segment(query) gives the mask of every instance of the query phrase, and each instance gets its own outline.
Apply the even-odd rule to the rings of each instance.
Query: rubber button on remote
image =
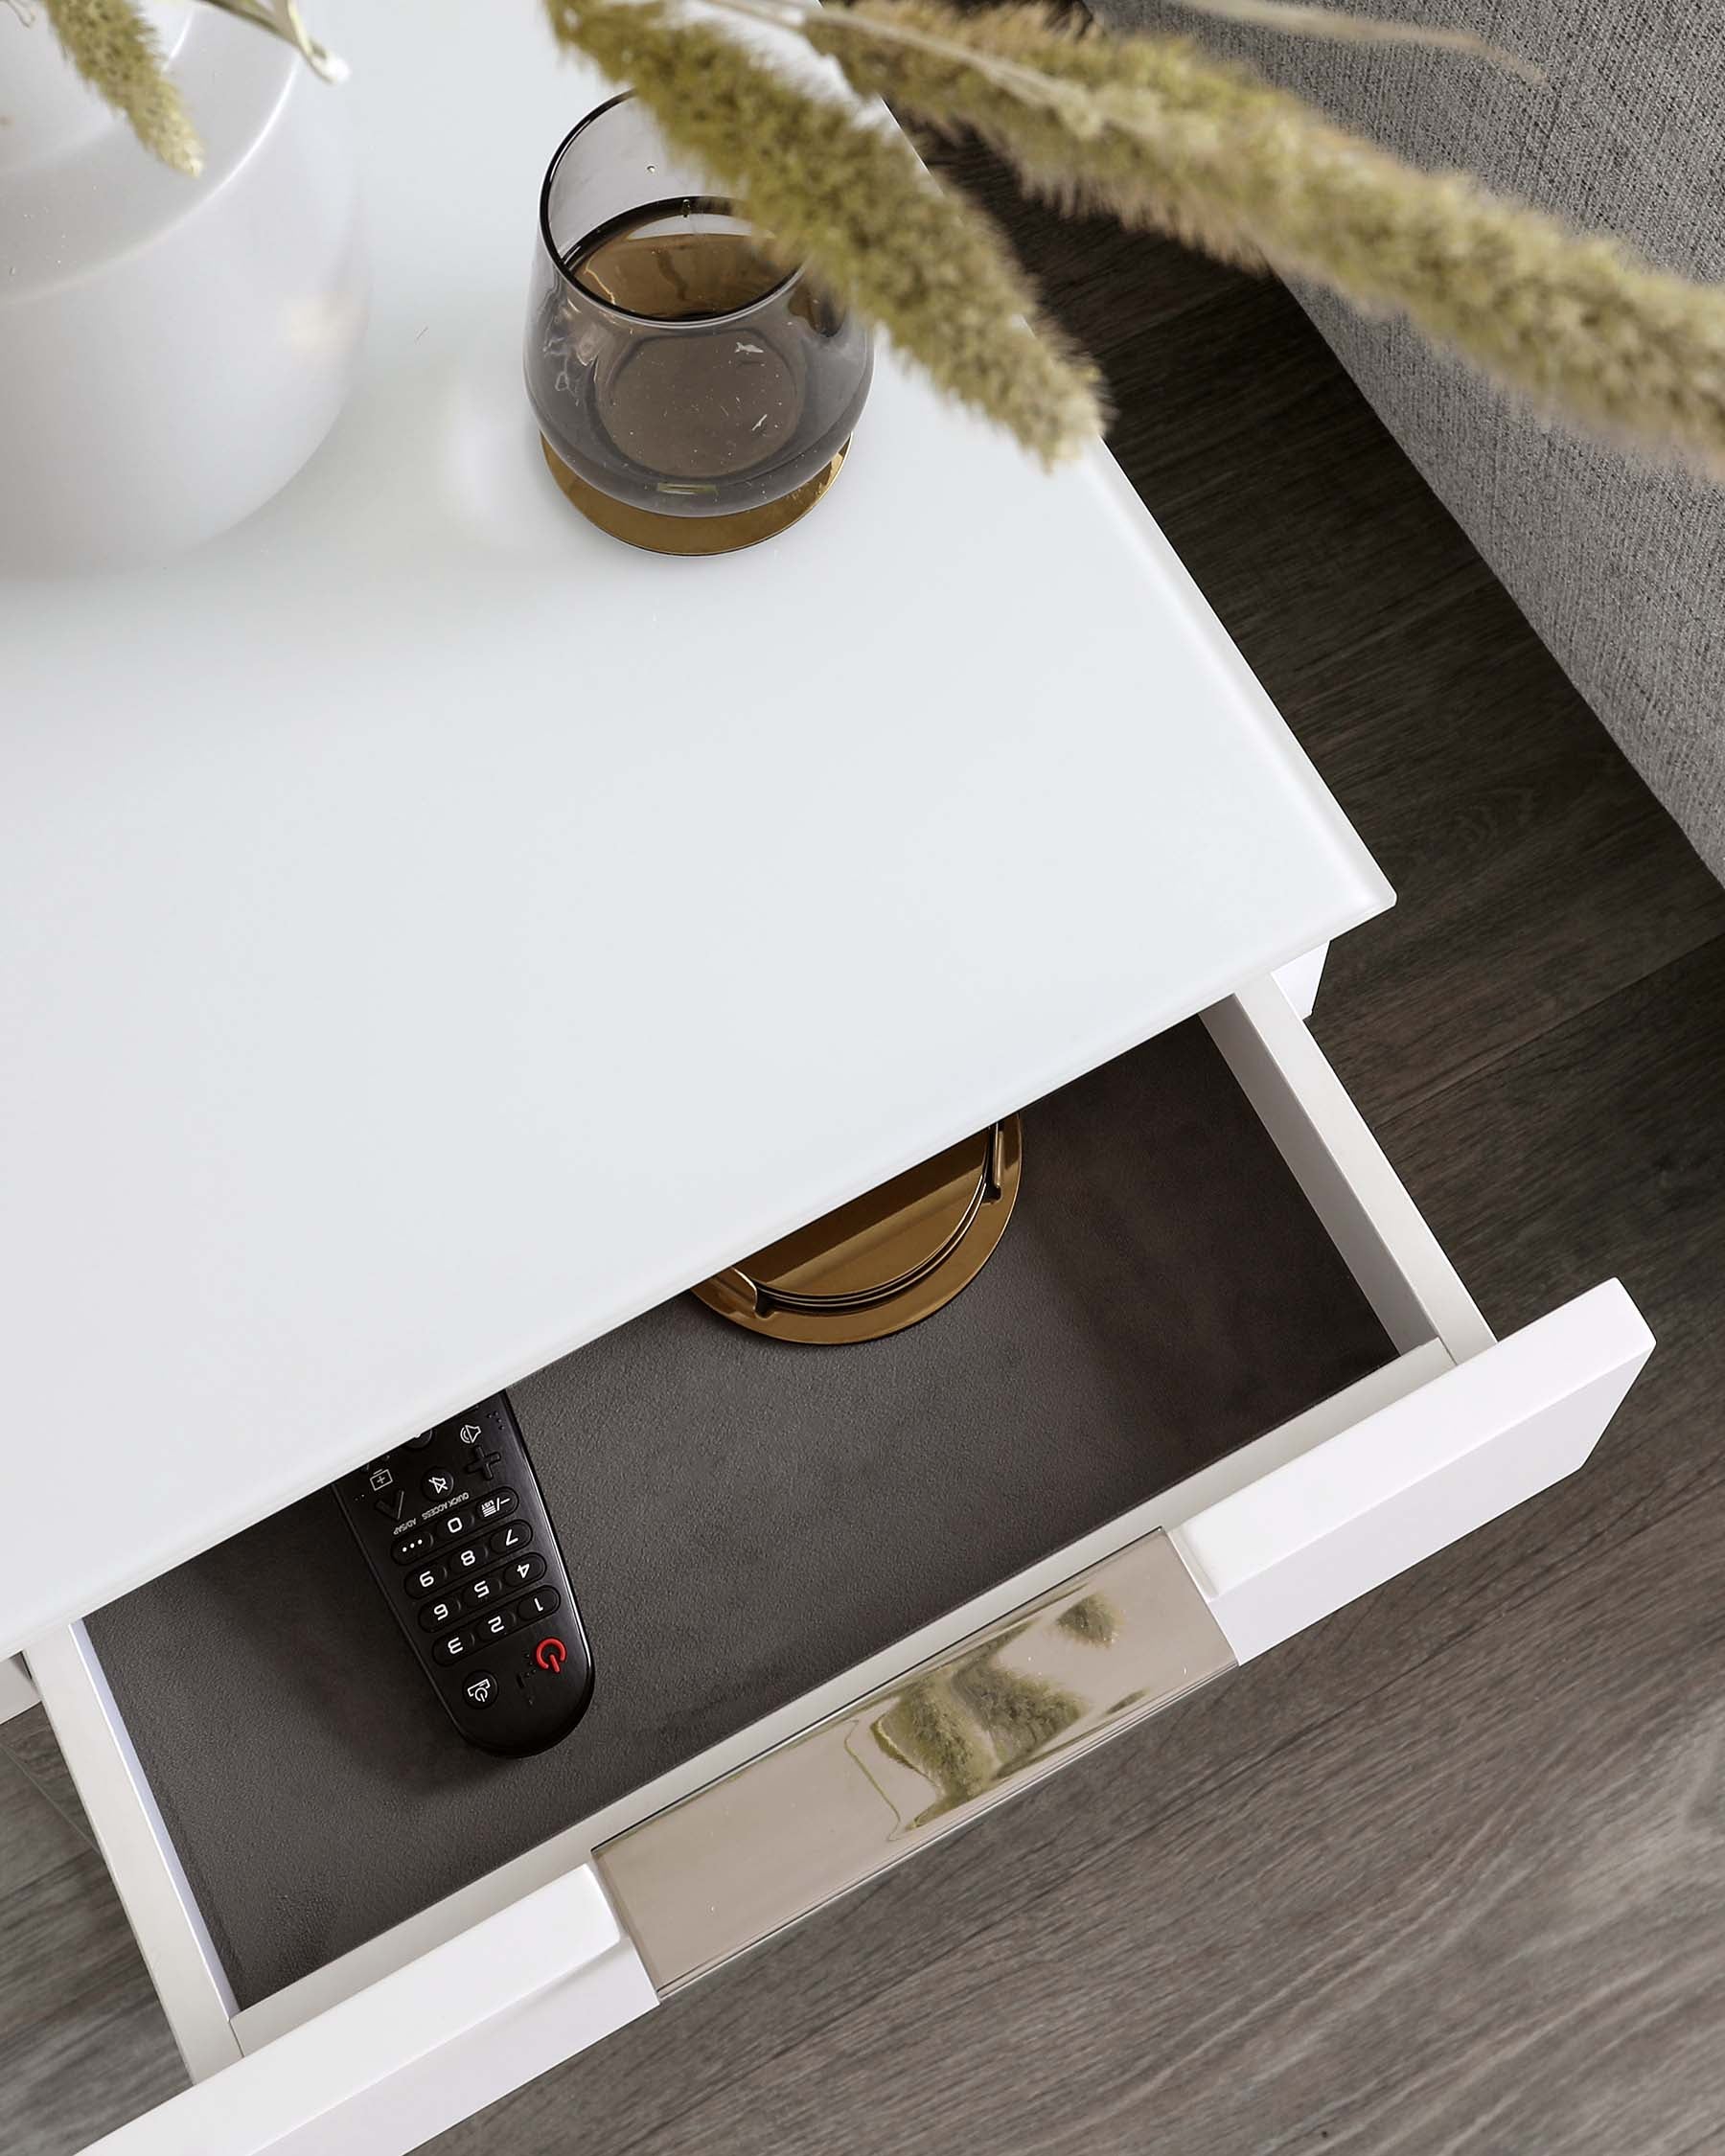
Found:
[[[440,1564],[423,1568],[408,1574],[403,1583],[409,1594],[416,1598],[431,1592],[443,1584],[447,1576],[445,1568]]]
[[[458,1578],[476,1570],[486,1561],[485,1545],[476,1543],[455,1550],[445,1562],[444,1570],[449,1578]]]
[[[392,1546],[392,1555],[398,1563],[411,1563],[428,1556],[435,1550],[435,1538],[429,1533],[420,1532],[398,1539]]]
[[[516,1522],[491,1535],[489,1546],[491,1553],[497,1556],[507,1555],[525,1547],[532,1540],[532,1528],[528,1523]]]
[[[419,1612],[420,1626],[428,1631],[445,1630],[454,1623],[462,1613],[462,1600],[460,1596],[444,1595],[425,1604]]]
[[[469,1613],[488,1607],[499,1597],[498,1580],[494,1576],[488,1575],[472,1580],[461,1599],[464,1612]]]
[[[435,1531],[442,1542],[447,1543],[467,1534],[473,1523],[468,1516],[458,1512],[451,1512],[442,1517],[438,1523]]]
[[[478,1523],[490,1523],[506,1517],[516,1509],[518,1502],[516,1493],[511,1489],[503,1488],[489,1493],[479,1501],[473,1515]]]
[[[515,1627],[515,1614],[510,1609],[495,1610],[480,1621],[473,1629],[473,1637],[480,1641],[499,1640],[504,1637]]]
[[[516,1605],[514,1612],[518,1624],[524,1625],[537,1622],[555,1614],[561,1605],[561,1597],[556,1590],[547,1588],[537,1591]]]
[[[473,1636],[467,1632],[458,1632],[435,1640],[430,1653],[434,1662],[446,1665],[456,1663],[468,1654],[475,1643]]]
[[[494,1575],[501,1584],[504,1591],[512,1593],[531,1585],[543,1576],[545,1570],[544,1558],[537,1554],[528,1554],[504,1567],[499,1574]]]

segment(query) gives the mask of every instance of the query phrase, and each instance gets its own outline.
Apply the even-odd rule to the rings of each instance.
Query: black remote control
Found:
[[[567,1736],[586,1709],[593,1687],[593,1664],[564,1565],[508,1397],[500,1393],[342,1479],[334,1491],[377,1580],[460,1735],[483,1751],[518,1756],[541,1751]]]

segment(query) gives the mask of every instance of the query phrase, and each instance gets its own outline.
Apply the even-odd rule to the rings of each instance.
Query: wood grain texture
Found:
[[[998,212],[1042,278],[1047,299],[1102,361],[1119,408],[1111,447],[1398,891],[1398,908],[1335,946],[1322,1004],[1325,1044],[1366,1112],[1376,1118],[1486,1063],[1725,929],[1725,894],[1686,846],[1436,497],[1421,484],[1287,291],[1095,222],[1065,223],[1010,196],[987,156],[968,150],[947,161]]]
[[[1285,295],[1150,242],[1013,210],[1009,220],[1115,381],[1122,461],[1402,892],[1399,909],[1336,947],[1316,1025],[1490,1318],[1506,1329],[1615,1271],[1640,1298],[1662,1347],[1585,1472],[829,1914],[439,2141],[440,2156],[712,2156],[1180,2151],[1180,2156],[1683,2156],[1725,2145],[1725,1479],[1715,1434],[1725,1368],[1725,903]],[[0,1988],[0,2085],[24,2097],[10,2125],[27,2156],[56,2156],[172,2082],[172,2059],[91,1859],[77,1855],[19,1886],[25,1959]],[[70,1955],[83,1975],[55,1995],[47,1972]]]
[[[81,1835],[12,1759],[0,1755],[0,1891],[26,1887],[79,1854],[84,1846]]]
[[[1162,1761],[1204,1740],[1191,1716],[1177,1715],[1017,1806],[985,1859],[956,1844],[923,1882],[902,1875],[872,1898],[862,1941],[845,1915],[825,1917],[758,1968],[738,1970],[613,2040],[581,2076],[554,2076],[512,2100],[492,2122],[529,2156],[566,2147],[577,2122],[615,2151],[840,2149],[1088,2151],[1450,2150],[1683,2151],[1716,2124],[1725,1962],[1715,1946],[1725,1909],[1725,1637],[1707,1605],[1725,1586],[1719,1538],[1679,1513],[1545,1597],[1537,1628],[1507,1613],[1410,1680],[1367,1694],[1198,1800],[1163,1812],[1155,1790]],[[1230,1687],[1234,1714],[1252,1710],[1244,1678]],[[1074,1779],[1091,1801],[1071,1817]]]
[[[21,2156],[71,2156],[92,2140],[184,2088],[186,2076],[101,1856],[85,1848],[45,1874],[22,1884],[0,1878],[0,2099],[4,2112],[4,2147]]]
[[[0,1751],[4,1751],[43,1798],[73,1826],[83,1843],[93,1848],[94,1840],[80,1798],[56,1742],[45,1709],[39,1705],[0,1727]],[[8,1876],[0,1868],[0,1880]]]

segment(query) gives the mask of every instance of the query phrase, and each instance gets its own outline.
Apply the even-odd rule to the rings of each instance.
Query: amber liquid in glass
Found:
[[[705,320],[751,307],[786,279],[787,272],[768,255],[726,199],[711,197],[682,197],[630,212],[585,239],[564,261],[564,272],[588,292],[632,313],[656,321]]]
[[[846,331],[836,310],[771,258],[727,200],[681,196],[645,206],[600,227],[568,251],[560,265],[576,292],[602,302],[624,320],[585,322],[578,296],[552,306],[540,342],[542,374],[534,386],[541,410],[558,414],[555,446],[576,470],[615,496],[659,509],[727,510],[748,507],[766,476],[782,488],[788,460],[818,472],[848,437],[856,409],[831,410],[818,379],[824,350]],[[782,287],[782,300],[760,309]]]
[[[616,447],[667,481],[704,481],[741,472],[777,456],[794,432],[800,408],[799,368],[759,330],[716,331],[709,336],[685,334],[643,340],[596,401],[596,416]],[[723,199],[687,198],[632,212],[591,236],[565,261],[564,269],[581,288],[632,315],[665,323],[711,321],[753,307],[787,278]]]

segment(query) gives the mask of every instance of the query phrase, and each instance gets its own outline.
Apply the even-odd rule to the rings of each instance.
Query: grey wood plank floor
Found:
[[[963,157],[964,174],[998,202],[1061,310],[1105,360],[1120,411],[1115,449],[1399,889],[1400,906],[1335,952],[1315,1027],[1492,1319],[1505,1331],[1615,1271],[1637,1294],[1663,1345],[1586,1472],[881,1884],[437,2142],[441,2156],[891,2150],[907,2156],[1176,2149],[1188,2156],[1322,2150],[1417,2156],[1674,2156],[1725,2145],[1725,1462],[1716,1435],[1725,1336],[1725,895],[1701,869],[1286,295],[1144,241],[1012,206],[984,159]],[[37,1712],[0,1730],[0,2072],[10,2149],[58,2156],[176,2085],[171,2047]]]

